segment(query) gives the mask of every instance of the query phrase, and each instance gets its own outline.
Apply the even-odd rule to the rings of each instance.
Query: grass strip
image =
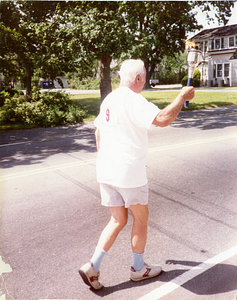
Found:
[[[197,110],[202,109],[213,108],[223,106],[237,105],[237,92],[232,92],[206,91],[200,90],[202,91],[196,91],[194,99],[190,103],[188,108],[183,108],[182,111],[193,110]],[[88,116],[84,121],[93,121],[99,112],[101,102],[100,95],[95,94],[93,95],[75,95],[71,96],[71,100],[75,103],[82,105],[89,111]],[[149,92],[143,91],[145,92],[140,93],[149,101],[153,103],[162,109],[172,102],[179,93],[181,91],[161,91]]]
[[[237,92],[228,91],[208,90],[209,91],[201,90],[196,90],[195,97],[190,103],[188,108],[183,108],[182,111],[189,110],[196,110],[212,108],[223,106],[237,105]],[[100,94],[72,95],[70,96],[70,100],[75,104],[82,105],[88,112],[88,116],[83,120],[88,122],[94,120],[99,113],[101,103]],[[180,92],[180,90],[174,91],[161,90],[159,91],[145,91],[141,93],[147,100],[153,103],[162,109],[172,102],[175,98]],[[35,128],[36,126],[20,124],[7,124],[5,125],[0,125],[0,131],[17,130]],[[0,111],[1,114],[1,108]]]

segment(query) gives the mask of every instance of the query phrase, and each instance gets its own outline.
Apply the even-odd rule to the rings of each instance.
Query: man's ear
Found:
[[[139,84],[142,79],[140,74],[139,73],[136,77],[136,80]]]

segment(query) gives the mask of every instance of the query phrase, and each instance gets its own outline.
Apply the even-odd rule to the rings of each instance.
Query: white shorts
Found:
[[[129,208],[130,205],[138,205],[136,204],[147,205],[148,203],[148,197],[149,191],[148,184],[145,185],[140,187],[132,188],[123,188],[117,187],[102,183],[100,183],[101,200],[101,204],[104,206],[115,207],[121,206],[125,206],[125,208]]]

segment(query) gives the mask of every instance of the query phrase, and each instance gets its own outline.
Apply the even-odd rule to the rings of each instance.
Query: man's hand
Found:
[[[194,98],[195,92],[194,87],[192,86],[188,87],[186,86],[182,88],[181,95],[182,95],[184,99],[184,103],[186,101],[189,101]]]

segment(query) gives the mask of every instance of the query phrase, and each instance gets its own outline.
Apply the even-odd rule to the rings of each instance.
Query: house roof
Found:
[[[207,39],[220,37],[233,35],[237,35],[237,24],[233,24],[235,25],[230,25],[226,26],[218,27],[210,29],[206,29],[193,36],[190,40],[200,41],[201,40]]]
[[[229,60],[232,60],[237,59],[237,49],[232,56],[231,56]]]

